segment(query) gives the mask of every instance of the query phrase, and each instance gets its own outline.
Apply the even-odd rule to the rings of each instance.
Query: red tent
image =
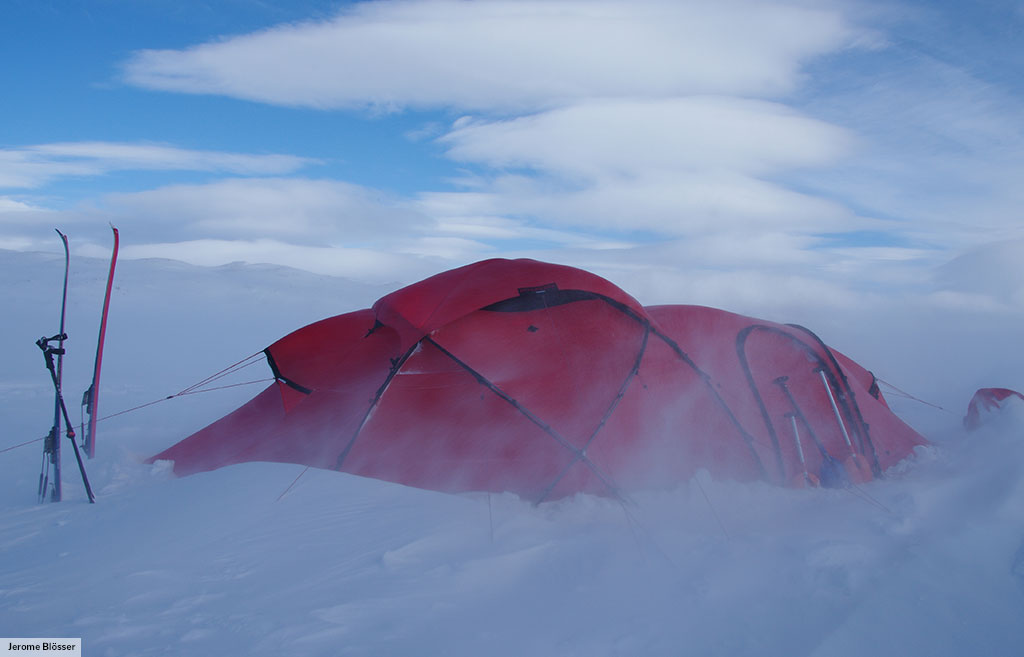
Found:
[[[678,485],[703,467],[716,476],[784,483],[833,485],[875,478],[925,440],[890,412],[870,373],[826,346],[810,331],[697,306],[644,306],[608,281],[579,269],[533,261],[492,259],[442,273],[383,297],[372,308],[333,317],[299,329],[264,350],[276,381],[247,404],[152,458],[173,460],[175,473],[184,475],[248,461],[288,462],[336,470],[442,491],[510,491],[537,502],[580,492],[614,495],[640,488]]]
[[[987,416],[1001,411],[1005,407],[1017,400],[1024,402],[1024,395],[1014,390],[1003,388],[983,388],[977,390],[969,403],[967,412],[963,420],[964,427],[971,432],[984,424]]]

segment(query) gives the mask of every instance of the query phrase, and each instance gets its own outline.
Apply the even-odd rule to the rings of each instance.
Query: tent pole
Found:
[[[786,414],[790,421],[799,460],[805,483],[810,487],[814,487],[808,471],[796,422],[796,415],[791,412]]]
[[[841,431],[845,442],[849,450],[852,457],[856,459],[856,454],[842,418],[829,385],[825,376],[825,372],[821,367],[816,369],[819,374]]]
[[[822,459],[822,463],[818,478],[819,484],[829,488],[837,485],[844,485],[849,480],[845,467],[831,456],[816,434],[812,426],[804,414],[792,393],[789,389],[787,384],[789,376],[781,376],[772,381],[781,388],[791,405],[793,418],[801,421],[806,428],[809,436],[819,451]]]

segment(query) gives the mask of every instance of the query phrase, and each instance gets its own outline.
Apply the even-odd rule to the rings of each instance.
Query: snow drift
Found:
[[[942,322],[914,307],[867,332],[863,307],[807,317],[809,326],[828,326],[829,341],[867,355],[881,377],[899,383],[917,376],[951,397],[937,399],[956,414],[891,396],[893,408],[943,427],[880,479],[846,487],[795,490],[766,483],[718,480],[703,472],[669,490],[635,492],[628,502],[581,494],[537,506],[510,494],[444,494],[313,468],[289,489],[305,466],[250,462],[181,478],[168,476],[166,464],[143,465],[140,460],[246,401],[245,387],[183,397],[101,422],[101,446],[88,468],[99,502],[87,505],[79,482],[68,479],[64,504],[36,504],[39,444],[4,452],[0,463],[0,635],[83,637],[84,655],[302,655],[354,657],[385,654],[518,655],[791,657],[1016,655],[1024,652],[1024,422],[1012,414],[964,434],[961,404],[982,384],[1023,388],[1005,356],[1020,334],[1014,321],[959,315]],[[160,399],[230,362],[239,344],[264,344],[335,309],[367,307],[386,290],[280,268],[253,266],[198,268],[168,261],[125,261],[112,306],[104,397],[111,412]],[[0,269],[11,284],[0,289],[12,321],[0,323],[8,364],[0,373],[6,447],[43,434],[52,417],[53,393],[33,342],[55,322],[60,269],[55,257],[0,251]],[[107,261],[73,258],[66,389],[81,391],[90,383],[91,353]],[[925,349],[944,356],[930,361],[916,356]]]

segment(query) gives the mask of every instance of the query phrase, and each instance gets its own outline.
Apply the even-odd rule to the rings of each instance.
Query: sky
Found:
[[[122,231],[122,258],[171,258],[195,264],[272,263],[374,283],[401,282],[485,258],[526,256],[592,268],[649,302],[691,302],[754,310],[768,297],[781,304],[815,298],[828,307],[923,298],[928,304],[1024,313],[1024,185],[1024,48],[1024,9],[1019,2],[656,0],[390,0],[372,1],[196,0],[6,0],[0,23],[0,249],[56,252],[55,226],[71,235],[74,254],[102,257],[109,249],[109,222]]]

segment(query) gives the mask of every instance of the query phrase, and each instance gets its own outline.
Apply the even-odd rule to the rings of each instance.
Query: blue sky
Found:
[[[943,264],[990,249],[1024,244],[1024,75],[1024,9],[1016,2],[703,1],[526,0],[341,2],[114,0],[74,2],[7,0],[0,19],[0,249],[54,250],[53,226],[67,230],[81,255],[103,255],[108,220],[122,228],[125,257],[167,257],[210,266],[234,261],[269,262],[369,280],[398,282],[486,257],[524,255],[585,266],[635,282],[654,301],[682,295],[701,302],[822,295],[839,303],[862,302],[878,294],[936,295],[942,302],[1024,308],[1020,286],[994,298],[972,275],[950,277]]]

